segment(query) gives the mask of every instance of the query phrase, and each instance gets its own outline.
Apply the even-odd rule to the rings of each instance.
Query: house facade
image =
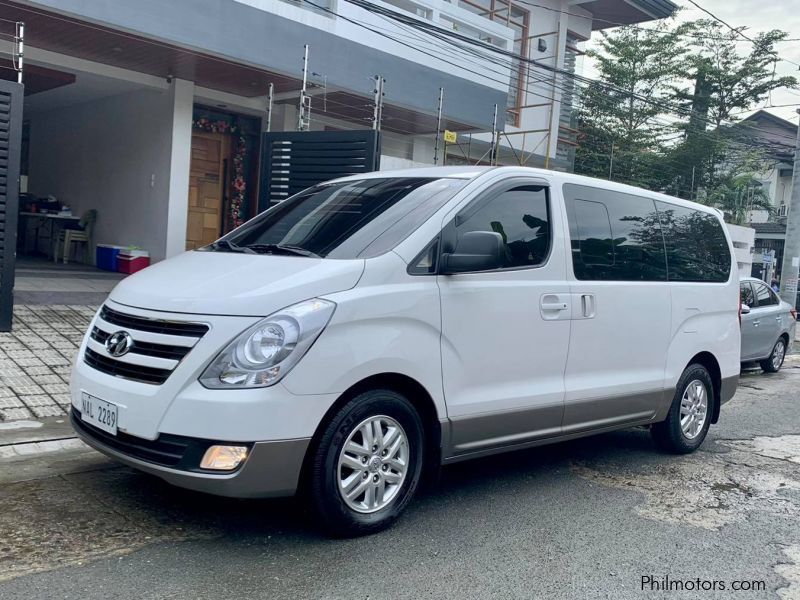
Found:
[[[786,232],[786,222],[789,210],[793,173],[794,141],[797,137],[798,125],[776,116],[764,110],[760,110],[742,121],[736,128],[749,139],[753,140],[767,148],[768,167],[762,172],[754,174],[754,178],[759,182],[770,201],[773,213],[761,210],[750,211],[749,216],[750,225],[755,231],[753,263],[752,275],[767,280],[780,276]]]
[[[579,67],[580,43],[594,31],[620,23],[637,23],[669,15],[676,6],[667,0],[539,0],[535,3],[506,0],[377,0],[367,3],[338,0],[104,0],[10,0],[4,3],[2,50],[1,77],[17,78],[13,22],[25,23],[23,77],[25,87],[22,180],[24,206],[49,201],[70,207],[74,215],[97,210],[94,243],[144,247],[155,261],[207,243],[264,208],[261,178],[263,132],[368,130],[376,125],[376,76],[385,81],[380,101],[380,168],[463,162],[485,162],[494,139],[499,163],[526,157],[524,164],[569,169],[572,138],[569,74]],[[444,142],[444,129],[456,134],[456,142]],[[501,52],[520,53],[530,60],[520,61]],[[456,32],[460,39],[430,32]]]

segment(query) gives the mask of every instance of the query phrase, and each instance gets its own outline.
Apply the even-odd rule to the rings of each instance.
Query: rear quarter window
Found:
[[[687,207],[680,206],[661,201],[656,201],[662,227],[667,255],[668,276],[670,281],[713,282],[725,282],[730,278],[732,264],[729,246],[720,220],[712,214]]]

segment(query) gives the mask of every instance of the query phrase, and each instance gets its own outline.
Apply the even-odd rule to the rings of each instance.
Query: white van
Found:
[[[718,213],[707,207],[627,186],[566,174],[526,168],[453,167],[370,173],[320,184],[280,203],[208,247],[169,259],[122,281],[96,315],[78,353],[72,377],[72,424],[83,441],[121,462],[187,488],[226,496],[257,497],[292,495],[302,486],[324,528],[337,535],[369,533],[390,525],[410,501],[422,478],[442,464],[634,426],[649,426],[659,447],[678,454],[696,450],[736,389],[740,359],[739,282],[730,242]]]

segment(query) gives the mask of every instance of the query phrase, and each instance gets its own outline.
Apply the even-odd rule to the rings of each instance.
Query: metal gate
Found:
[[[13,294],[16,251],[19,192],[19,180],[22,122],[23,94],[23,85],[15,82],[0,80],[0,331],[11,331],[13,315]]]
[[[261,180],[259,206],[260,212],[306,188],[327,180],[348,175],[374,171],[379,168],[380,154],[380,133],[374,130],[342,131],[271,132],[263,134],[262,145]]]

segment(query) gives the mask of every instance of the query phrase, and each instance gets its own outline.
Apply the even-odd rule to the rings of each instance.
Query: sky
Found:
[[[753,38],[758,32],[779,29],[789,32],[789,38],[800,38],[800,0],[696,0],[697,3],[734,27],[746,25],[745,35]],[[772,94],[772,103],[765,102],[767,111],[796,123],[798,119],[796,109],[800,108],[800,89],[794,90],[778,90]],[[795,75],[800,82],[800,42],[785,42],[775,45],[780,57],[792,60],[795,64],[782,61],[777,65],[776,72],[780,75]],[[710,17],[686,0],[672,0],[684,9],[679,12],[679,20],[693,20]],[[596,76],[596,72],[588,62],[584,66],[584,74],[592,77]],[[752,44],[744,42],[740,45],[743,52]],[[799,106],[777,107],[784,104],[796,104]]]

